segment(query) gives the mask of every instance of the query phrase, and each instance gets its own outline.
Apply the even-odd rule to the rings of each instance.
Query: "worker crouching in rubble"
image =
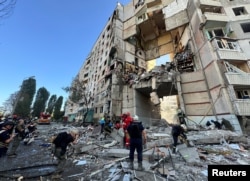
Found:
[[[129,155],[130,165],[129,165],[131,169],[134,169],[134,155],[135,149],[137,152],[138,166],[138,170],[142,171],[144,168],[142,164],[143,158],[143,143],[145,144],[147,139],[145,130],[143,124],[142,126],[142,122],[139,122],[139,117],[135,115],[132,122],[131,123],[128,127],[127,130],[130,137],[130,150]]]
[[[186,126],[183,124],[179,125],[172,125],[172,132],[171,132],[173,139],[173,148],[172,152],[175,153],[176,153],[176,148],[178,141],[178,139],[182,139],[183,142],[187,142],[187,144],[189,144],[187,138],[186,134],[185,133],[187,130]]]
[[[74,128],[75,129],[70,130],[70,132],[62,132],[57,135],[53,141],[54,147],[53,149],[52,147],[52,151],[54,155],[58,160],[58,168],[56,172],[57,173],[63,172],[63,168],[66,162],[66,154],[67,146],[71,143],[76,144],[78,138],[79,132],[78,130]]]

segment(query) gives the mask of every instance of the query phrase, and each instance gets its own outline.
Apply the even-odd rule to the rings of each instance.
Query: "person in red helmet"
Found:
[[[130,141],[128,132],[127,131],[128,126],[130,125],[132,121],[132,117],[131,117],[129,112],[128,112],[124,114],[123,113],[122,118],[124,133],[124,144],[125,148],[126,148],[128,149],[130,145]]]

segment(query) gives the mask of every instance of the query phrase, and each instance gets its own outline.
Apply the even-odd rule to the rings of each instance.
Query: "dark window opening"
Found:
[[[135,63],[134,61],[135,66],[138,66],[138,58],[135,58]]]
[[[224,36],[223,30],[221,29],[215,29],[214,32],[215,36]]]
[[[233,11],[236,17],[237,16],[248,14],[247,13],[244,7],[236,7],[238,8],[233,8]]]
[[[250,32],[250,23],[243,23],[242,25],[241,23],[241,27],[244,33],[246,33]]]

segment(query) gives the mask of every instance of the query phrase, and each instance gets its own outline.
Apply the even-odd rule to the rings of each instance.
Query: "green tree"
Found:
[[[57,96],[56,95],[52,95],[49,100],[48,105],[46,111],[48,113],[51,115],[53,112],[54,107],[57,99]]]
[[[69,93],[68,101],[72,102],[76,104],[83,105],[84,111],[82,114],[83,114],[83,118],[81,124],[82,126],[86,119],[90,109],[91,103],[94,99],[93,95],[92,94],[89,90],[86,83],[82,80],[80,80],[79,75],[77,75],[72,82],[71,86],[63,88],[67,93]]]
[[[55,103],[53,115],[53,117],[56,121],[57,120],[61,119],[64,114],[63,110],[62,112],[61,109],[63,102],[63,98],[64,97],[60,96]]]
[[[23,80],[23,82],[21,86],[21,88],[16,97],[16,99],[15,103],[13,107],[13,111],[12,114],[15,114],[21,117],[26,118],[24,117],[29,117],[31,112],[31,107],[35,93],[36,89],[36,81],[34,77],[30,77],[29,79]]]
[[[39,117],[41,112],[44,112],[45,110],[46,104],[50,94],[47,90],[46,88],[42,87],[38,89],[35,100],[33,107],[33,109],[32,116],[35,117]]]

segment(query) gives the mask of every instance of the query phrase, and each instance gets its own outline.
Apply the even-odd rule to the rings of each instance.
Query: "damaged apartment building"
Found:
[[[237,132],[242,133],[245,127],[245,121],[250,115],[250,4],[250,0],[133,0],[126,5],[118,4],[93,46],[76,77],[86,84],[87,90],[93,99],[87,104],[81,100],[78,105],[67,101],[65,115],[70,119],[81,119],[87,105],[89,109],[87,120],[96,121],[106,114],[113,118],[118,117],[123,113],[128,112],[132,115],[138,115],[146,125],[150,125],[156,120],[161,119],[159,99],[165,96],[176,96],[177,107],[183,111],[187,117],[188,124],[205,124],[209,120],[221,121],[223,118],[229,120]],[[171,60],[163,65],[150,68],[148,63],[168,54]]]

